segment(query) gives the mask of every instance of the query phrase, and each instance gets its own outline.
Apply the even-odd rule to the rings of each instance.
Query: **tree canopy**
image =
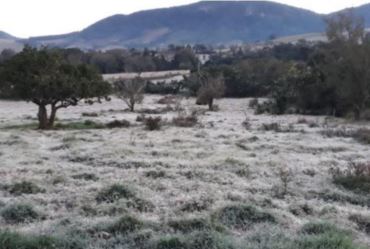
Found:
[[[83,99],[91,103],[102,98],[107,96],[110,92],[110,85],[102,80],[101,75],[92,68],[84,64],[72,65],[65,62],[57,51],[53,51],[46,48],[38,49],[26,46],[24,50],[7,61],[2,67],[0,78],[4,95],[10,98],[29,101],[39,106],[38,116],[40,129],[52,128],[54,123],[57,110],[71,106],[75,106]],[[47,113],[47,105],[52,109],[49,117]]]

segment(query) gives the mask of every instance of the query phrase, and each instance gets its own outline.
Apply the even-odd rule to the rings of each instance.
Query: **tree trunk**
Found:
[[[51,111],[48,123],[48,128],[53,128],[56,116],[57,108],[54,106],[52,106],[51,109]]]
[[[41,104],[37,107],[39,107],[38,114],[39,127],[37,128],[42,129],[48,129],[48,124],[47,109],[45,105],[41,105]]]
[[[208,102],[209,110],[212,111],[213,109],[213,98],[210,98]]]

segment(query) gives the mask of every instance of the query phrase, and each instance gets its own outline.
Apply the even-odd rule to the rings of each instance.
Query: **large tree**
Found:
[[[323,67],[329,82],[337,88],[337,93],[343,105],[348,107],[353,113],[356,120],[360,119],[363,111],[367,108],[370,103],[370,40],[367,38],[364,26],[364,20],[355,16],[351,11],[348,11],[334,16],[327,20],[327,35],[330,45],[327,51],[327,60]]]
[[[39,129],[48,129],[53,127],[57,111],[62,108],[66,108],[70,106],[75,106],[83,99],[92,104],[95,101],[99,101],[110,93],[110,85],[102,80],[102,76],[90,67],[83,64],[77,65],[72,65],[65,62],[57,51],[45,48],[37,49],[26,46],[23,51],[13,57],[5,63],[1,71],[0,80],[6,88],[6,95],[12,98],[21,100],[30,101],[38,106],[38,111]],[[50,108],[50,114],[47,113]]]

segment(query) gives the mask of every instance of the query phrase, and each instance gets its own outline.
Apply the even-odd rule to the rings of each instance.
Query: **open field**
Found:
[[[217,230],[243,245],[242,241],[249,236],[264,232],[273,237],[281,233],[292,239],[307,222],[327,222],[351,232],[356,243],[370,247],[370,229],[349,217],[370,217],[370,195],[352,192],[334,184],[330,172],[330,168],[346,169],[349,162],[366,162],[370,160],[369,146],[350,137],[324,136],[323,132],[330,130],[353,130],[369,127],[368,123],[351,123],[343,120],[323,117],[288,115],[279,116],[257,115],[248,107],[249,99],[223,99],[216,102],[221,109],[216,112],[205,112],[205,107],[196,106],[193,99],[182,99],[181,106],[189,111],[198,109],[198,124],[193,127],[185,128],[176,127],[170,122],[177,114],[176,110],[158,114],[151,114],[146,116],[160,116],[167,121],[159,131],[147,131],[142,123],[135,121],[139,114],[125,111],[125,104],[117,99],[98,105],[81,105],[61,111],[58,116],[60,122],[77,122],[84,120],[105,123],[114,120],[128,119],[131,124],[130,128],[39,131],[32,128],[37,107],[30,103],[0,101],[0,212],[21,203],[32,206],[38,214],[37,218],[23,222],[10,222],[3,216],[0,220],[0,227],[25,234],[63,234],[73,231],[74,235],[87,233],[89,243],[82,248],[132,248],[119,245],[125,238],[118,239],[110,229],[103,229],[127,214],[144,222],[143,228],[133,229],[129,232],[143,236],[142,240],[155,241],[164,236],[184,234],[169,224],[174,220],[185,220],[197,218],[214,221],[218,219],[216,214],[226,207],[248,205],[268,215],[262,221],[229,227],[227,221],[221,222],[224,226]],[[167,107],[156,103],[161,96],[147,96],[143,104],[138,106],[138,111],[149,108],[156,109]],[[13,185],[24,181],[33,183],[32,191],[17,192]],[[117,183],[125,190],[114,192],[112,197],[108,188]],[[155,248],[184,248],[173,246],[161,247],[158,243]],[[247,116],[249,125],[241,125]],[[269,129],[269,124],[275,124],[275,128]]]

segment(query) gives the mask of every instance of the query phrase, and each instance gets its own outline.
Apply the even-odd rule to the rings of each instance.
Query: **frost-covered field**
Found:
[[[0,185],[0,209],[16,204],[29,204],[42,214],[42,218],[30,222],[11,224],[0,217],[0,227],[24,233],[51,234],[62,228],[88,230],[101,224],[112,222],[127,213],[146,221],[161,224],[173,219],[204,218],[228,205],[243,203],[254,206],[269,213],[275,217],[280,228],[292,232],[299,230],[305,223],[313,221],[326,221],[353,232],[357,241],[370,246],[369,235],[347,217],[354,214],[370,216],[369,206],[346,201],[345,197],[364,198],[333,184],[328,170],[333,167],[346,168],[349,161],[370,161],[369,145],[362,144],[352,138],[337,137],[327,138],[320,133],[325,129],[345,127],[355,129],[370,125],[365,123],[352,124],[343,120],[321,117],[305,116],[306,122],[297,122],[304,116],[290,115],[279,116],[263,115],[253,115],[254,111],[248,107],[249,99],[224,99],[216,101],[221,110],[214,112],[206,112],[198,116],[199,124],[190,128],[180,128],[170,124],[171,118],[178,114],[174,111],[157,115],[168,121],[159,131],[147,131],[135,118],[140,114],[123,111],[126,107],[122,101],[115,99],[111,101],[90,106],[84,104],[61,111],[58,115],[59,122],[73,122],[87,119],[104,123],[117,119],[128,119],[132,127],[112,129],[40,131],[28,128],[8,127],[35,122],[36,106],[30,103],[0,101]],[[124,198],[109,202],[96,201],[98,193],[115,183],[127,186],[143,202],[132,205]],[[42,189],[38,194],[11,194],[8,186],[24,181],[32,182]],[[156,103],[160,96],[146,96],[145,102],[136,109],[166,107]],[[182,99],[181,106],[189,110],[207,108],[194,105],[194,99]],[[261,130],[263,124],[278,123],[283,132]],[[283,193],[282,171],[290,173],[286,194]],[[82,117],[83,112],[98,112],[98,117]],[[237,236],[247,234],[253,229],[233,232]],[[241,124],[248,116],[250,127],[246,128]],[[339,196],[336,200],[329,196]]]

